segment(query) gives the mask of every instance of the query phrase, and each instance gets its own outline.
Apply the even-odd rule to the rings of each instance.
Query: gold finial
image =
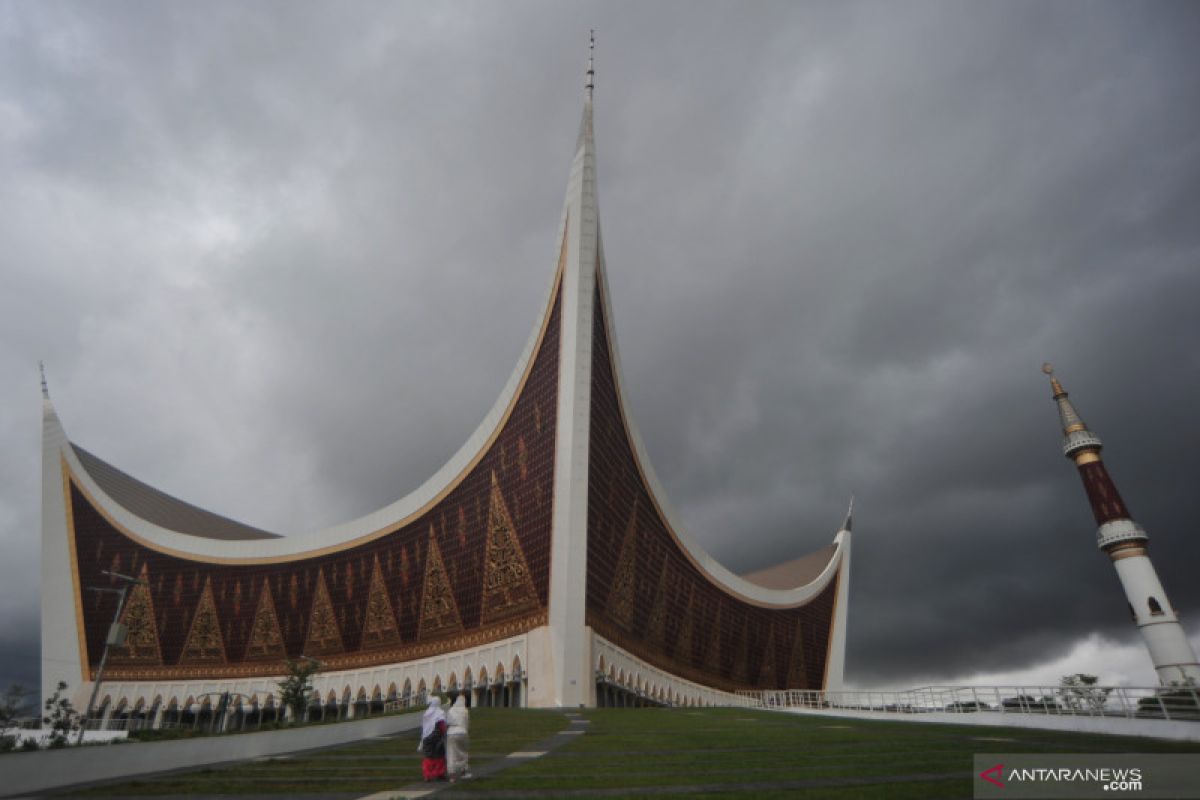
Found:
[[[1041,368],[1042,372],[1047,375],[1050,379],[1055,398],[1067,395],[1061,384],[1054,375],[1054,366],[1049,362],[1044,362]]]

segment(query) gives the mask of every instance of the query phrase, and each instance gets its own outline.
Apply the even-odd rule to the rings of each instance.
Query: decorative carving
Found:
[[[669,580],[668,571],[668,560],[664,558],[647,623],[644,637],[649,646],[657,650],[665,648],[666,628],[666,609]]]
[[[467,532],[468,528],[465,508],[460,504],[457,513],[457,526],[458,542],[460,549],[465,552],[467,550],[468,540]]]
[[[110,652],[110,660],[115,663],[158,665],[162,663],[158,632],[155,619],[155,610],[150,590],[147,564],[143,564],[139,578],[141,582],[132,586],[120,620],[127,627],[127,634],[123,646],[115,648]]]
[[[304,646],[304,655],[326,655],[340,653],[344,650],[341,636],[324,576],[324,567],[318,569],[315,591]]]
[[[628,632],[632,632],[635,609],[636,526],[638,503],[636,498],[634,504],[623,540],[608,601],[608,614],[615,623]]]
[[[226,658],[224,644],[212,589],[211,578],[206,578],[203,589],[179,660],[179,664],[216,663],[226,663]]]
[[[481,608],[481,625],[487,625],[536,610],[539,606],[539,599],[523,552],[515,532],[513,523],[500,489],[494,470],[491,476],[491,486]]]
[[[376,554],[372,569],[366,609],[365,621],[362,628],[361,647],[365,649],[394,646],[400,643],[400,635],[391,603],[388,596],[380,561]]]
[[[241,606],[243,593],[242,588],[242,582],[239,578],[235,583],[235,587],[233,595],[233,607],[235,617],[240,617],[241,613]]]
[[[280,629],[278,618],[268,580],[264,580],[255,612],[244,659],[267,659],[278,660],[284,658],[286,654],[283,636]]]
[[[463,628],[450,581],[447,575],[433,527],[431,524],[425,566],[418,637],[420,640],[460,633]]]

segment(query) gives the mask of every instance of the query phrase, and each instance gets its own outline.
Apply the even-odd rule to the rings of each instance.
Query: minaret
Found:
[[[1099,548],[1111,558],[1125,591],[1134,620],[1142,634],[1160,681],[1164,685],[1187,683],[1200,684],[1200,663],[1167,597],[1147,552],[1148,535],[1131,517],[1100,457],[1101,440],[1089,430],[1074,408],[1060,382],[1054,377],[1052,364],[1043,364],[1043,372],[1049,376],[1064,433],[1063,454],[1077,465],[1099,530],[1097,535]]]

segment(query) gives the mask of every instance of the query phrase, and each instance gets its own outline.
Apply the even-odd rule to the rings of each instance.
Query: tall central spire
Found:
[[[603,263],[597,195],[592,103],[594,64],[591,54],[595,36],[590,38],[585,101],[563,209],[560,247],[562,256],[560,358],[555,447],[555,468],[550,578],[549,627],[553,643],[554,683],[546,688],[546,704],[573,708],[589,702],[590,684],[586,642],[584,638],[587,541],[587,518],[593,340],[596,294]]]

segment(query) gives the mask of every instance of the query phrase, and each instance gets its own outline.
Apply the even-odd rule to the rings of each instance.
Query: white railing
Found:
[[[744,691],[738,693],[763,708],[794,708],[820,710],[847,710],[905,714],[922,714],[936,712],[1090,716],[1200,721],[1200,688],[1193,686],[1168,687],[1028,686],[927,686],[904,690],[867,690],[831,692],[802,690]]]

